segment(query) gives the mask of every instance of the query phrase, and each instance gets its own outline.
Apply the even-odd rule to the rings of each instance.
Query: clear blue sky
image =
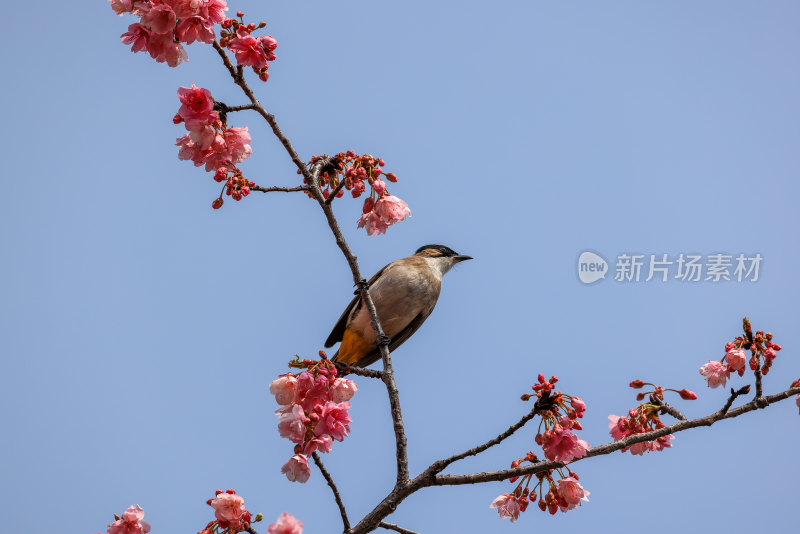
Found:
[[[691,417],[721,408],[725,392],[706,388],[697,368],[722,356],[724,343],[738,333],[742,315],[774,333],[784,349],[764,384],[767,392],[781,391],[799,376],[798,187],[800,5],[792,1],[608,2],[266,2],[230,0],[230,7],[267,22],[279,45],[268,84],[253,83],[302,156],[350,149],[380,155],[400,180],[390,191],[408,201],[414,217],[375,239],[354,227],[361,206],[350,199],[335,202],[336,212],[366,275],[426,243],[442,243],[476,258],[447,274],[439,305],[422,329],[394,354],[413,471],[496,435],[529,408],[518,400],[540,373],[560,375],[563,390],[587,400],[584,438],[592,445],[608,442],[607,414],[622,414],[636,403],[627,382],[636,377],[698,391],[700,400],[679,405]],[[292,447],[278,436],[268,384],[295,353],[313,357],[352,294],[350,274],[316,205],[300,195],[259,195],[211,211],[217,187],[209,175],[177,159],[176,88],[196,83],[230,105],[245,103],[209,46],[189,46],[190,62],[172,70],[118,43],[132,17],[117,18],[104,0],[74,5],[48,0],[28,4],[2,32],[5,111],[2,226],[0,403],[5,430],[0,445],[4,531],[95,533],[133,502],[143,506],[155,533],[196,532],[213,516],[205,502],[217,488],[235,487],[269,522],[287,510],[306,522],[308,534],[341,531],[333,499],[317,472],[306,485],[288,483],[278,471]],[[578,510],[552,517],[532,508],[513,526],[487,507],[510,483],[428,489],[406,500],[389,520],[426,533],[528,532],[545,527],[596,533],[635,528],[653,533],[778,531],[795,525],[800,421],[794,401],[758,413],[676,436],[673,449],[643,457],[617,454],[575,465],[592,501]],[[352,436],[325,458],[354,520],[369,510],[393,483],[393,438],[383,386],[362,380],[353,404]],[[613,260],[619,253],[760,253],[764,259],[757,283],[616,283],[611,278],[586,287],[577,280],[575,260],[587,248]],[[260,185],[292,185],[298,180],[286,153],[255,114],[238,114],[231,124],[250,126],[254,154],[241,168]],[[528,428],[500,447],[448,470],[457,473],[503,468],[536,445]]]

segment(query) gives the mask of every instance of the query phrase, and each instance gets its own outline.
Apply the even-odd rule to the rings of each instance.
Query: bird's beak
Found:
[[[458,262],[474,259],[470,256],[464,255],[458,255],[456,256],[455,257],[456,261]]]

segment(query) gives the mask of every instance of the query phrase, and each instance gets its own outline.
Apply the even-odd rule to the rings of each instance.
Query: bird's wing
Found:
[[[426,312],[421,312],[402,330],[392,338],[389,344],[389,351],[392,352],[403,343],[418,330],[421,325],[430,314],[430,311]],[[381,358],[379,345],[354,364],[356,366],[365,367],[375,362]]]
[[[356,290],[356,295],[344,311],[333,328],[325,343],[325,348],[329,348],[338,342],[342,341],[343,336],[348,319],[352,311],[357,305],[360,306],[361,299]],[[368,287],[371,287],[378,279],[386,269],[388,265],[377,272],[368,282]]]

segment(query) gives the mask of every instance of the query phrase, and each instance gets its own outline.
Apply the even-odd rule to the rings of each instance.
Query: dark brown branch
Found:
[[[398,525],[385,522],[380,522],[378,526],[385,529],[394,531],[398,532],[402,534],[418,534],[417,532],[398,526]]]
[[[249,527],[242,532],[246,532],[250,534],[258,534],[256,530],[251,526],[247,526]]]
[[[755,400],[763,396],[762,383],[762,374],[760,368],[755,370],[755,383],[756,387]]]
[[[574,459],[573,463],[592,457],[611,453],[633,445],[700,426],[710,426],[721,420],[736,417],[780,401],[800,393],[800,386],[774,395],[756,399],[746,404],[724,413],[720,411],[705,417],[692,420],[681,421],[672,425],[646,433],[632,435],[618,441],[595,447],[589,450],[584,458]],[[563,462],[547,461],[528,466],[497,471],[462,475],[437,475],[428,485],[453,485],[470,484],[494,481],[501,481],[512,477],[535,473],[563,466]]]
[[[299,192],[306,191],[310,188],[306,185],[293,187],[282,187],[278,186],[264,187],[256,185],[251,187],[251,191],[257,191],[266,193],[271,192]]]
[[[467,457],[476,455],[500,443],[512,435],[534,417],[539,413],[552,407],[550,404],[541,407],[538,400],[529,413],[525,415],[516,423],[500,434],[496,437],[480,445],[468,450],[445,459],[435,462],[423,472],[423,475],[428,476],[437,474],[443,470],[449,465]]]
[[[234,81],[243,91],[250,100],[254,110],[258,112],[268,123],[271,127],[273,132],[283,145],[292,160],[306,179],[310,184],[311,175],[307,167],[295,150],[291,143],[278,126],[274,116],[266,111],[255,96],[252,90],[245,81],[242,68],[233,66],[229,57],[226,52],[215,38],[212,45],[219,55]]]
[[[664,402],[661,406],[661,410],[662,414],[666,413],[679,420],[683,421],[687,419],[681,412],[672,406]]]
[[[320,160],[310,175],[309,185],[311,194],[316,198],[322,208],[337,244],[348,262],[359,294],[370,316],[372,325],[379,343],[379,348],[384,366],[382,378],[387,388],[396,441],[397,472],[396,487],[406,483],[408,479],[407,441],[405,433],[399,398],[399,394],[394,377],[391,358],[388,348],[390,340],[382,330],[374,303],[369,293],[367,282],[361,274],[356,258],[350,250],[333,213],[331,205],[326,203],[318,185],[317,174],[320,168],[326,164],[325,160]]]
[[[268,123],[305,179],[309,192],[318,202],[322,208],[337,244],[348,262],[359,294],[368,312],[379,343],[379,348],[383,364],[383,372],[382,379],[386,386],[389,398],[396,442],[397,476],[395,491],[399,491],[408,485],[407,441],[404,429],[398,391],[394,377],[391,359],[388,347],[390,340],[383,332],[377,312],[368,290],[367,282],[361,274],[357,261],[346,242],[329,203],[326,203],[318,184],[318,171],[326,163],[321,160],[312,173],[307,167],[277,124],[275,117],[263,108],[244,78],[242,67],[234,67],[227,53],[215,38],[212,45],[219,55],[234,81],[243,91],[250,100],[256,110]],[[376,528],[378,521],[372,525],[372,529]]]
[[[317,466],[326,480],[333,493],[335,500],[340,512],[343,524],[343,529],[346,533],[350,528],[350,525],[346,510],[338,490],[330,474],[325,467],[317,452],[313,452],[312,457]]]
[[[342,362],[337,361],[333,362],[339,372],[344,376],[348,374],[353,374],[359,376],[381,379],[383,379],[383,372],[356,366],[351,366]]]
[[[330,205],[333,201],[333,200],[336,196],[342,189],[345,185],[345,181],[343,178],[333,191],[331,191],[328,197],[325,201],[326,204]]]
[[[723,414],[727,413],[730,408],[735,400],[738,396],[743,395],[749,393],[750,389],[750,385],[749,384],[737,390],[731,389],[731,395],[724,406],[720,411]]]

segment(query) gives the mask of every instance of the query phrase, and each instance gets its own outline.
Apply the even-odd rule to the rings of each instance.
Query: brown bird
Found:
[[[408,339],[422,324],[432,312],[440,294],[442,277],[455,264],[472,258],[458,253],[443,245],[425,245],[417,250],[414,255],[390,263],[373,276],[368,282],[371,297],[375,305],[383,331],[391,340],[388,350],[393,351]],[[328,348],[341,341],[340,347],[332,360],[363,367],[369,365],[381,358],[376,336],[367,309],[357,295],[344,311],[325,342],[325,347]]]

